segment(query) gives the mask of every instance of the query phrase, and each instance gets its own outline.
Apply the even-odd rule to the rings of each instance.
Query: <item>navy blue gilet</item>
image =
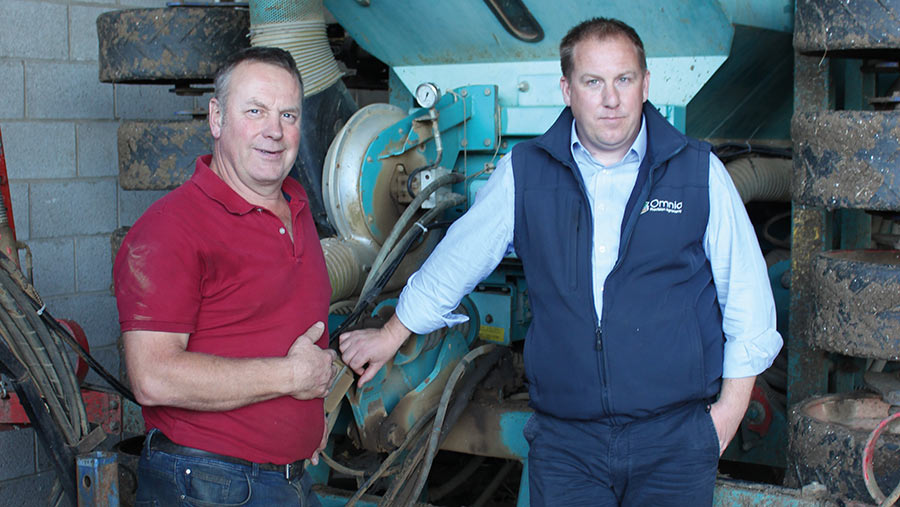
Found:
[[[533,318],[525,341],[525,362],[532,408],[566,419],[605,419],[617,424],[655,415],[686,402],[713,398],[720,390],[723,362],[724,334],[711,268],[702,246],[709,215],[709,144],[686,137],[668,123],[648,101],[643,111],[647,129],[647,148],[621,224],[594,223],[585,186],[571,153],[572,112],[567,107],[545,135],[516,145],[511,152],[515,186],[515,220],[514,247],[523,264]],[[592,264],[593,227],[612,227],[622,225],[618,259],[603,286],[602,321],[598,323],[593,299]]]

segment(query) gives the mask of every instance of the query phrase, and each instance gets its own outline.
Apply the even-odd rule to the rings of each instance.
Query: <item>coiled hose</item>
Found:
[[[22,376],[12,379],[17,384],[22,384],[28,378],[37,396],[22,400],[31,405],[34,411],[46,410],[60,438],[45,438],[51,442],[61,442],[67,447],[85,452],[91,449],[84,443],[92,440],[88,420],[78,381],[66,351],[69,346],[125,397],[134,401],[133,395],[94,360],[56,319],[52,317],[32,285],[28,282],[13,261],[4,255],[0,256],[0,346],[5,346],[12,355],[10,362],[16,362],[20,365],[4,364],[4,371],[23,370]],[[51,506],[63,500],[59,493],[71,493],[70,488],[60,486],[59,480],[67,481],[68,477],[59,477],[51,493]],[[69,466],[74,471],[75,462],[58,464],[64,468],[56,468],[61,475]],[[39,426],[41,431],[51,431],[52,428]]]
[[[877,441],[880,436],[892,422],[900,418],[900,412],[893,414],[882,420],[872,432],[869,437],[863,451],[862,461],[864,482],[869,493],[874,500],[882,507],[893,506],[900,498],[900,484],[886,497],[875,480],[874,473],[874,458],[875,448]]]

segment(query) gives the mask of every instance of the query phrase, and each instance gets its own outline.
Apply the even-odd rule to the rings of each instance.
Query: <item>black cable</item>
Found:
[[[329,347],[336,350],[338,337],[355,323],[366,309],[379,295],[415,242],[426,232],[418,227],[412,227],[407,233],[402,244],[394,246],[399,254],[395,256],[393,251],[387,258],[392,259],[381,275],[366,294],[360,296],[360,303],[336,329],[329,334]],[[428,230],[447,228],[454,222],[451,221],[435,221],[424,228]],[[423,218],[428,217],[427,213]]]
[[[102,378],[121,395],[133,403],[137,404],[136,399],[130,389],[123,384],[117,379],[96,360],[70,333],[70,331],[63,326],[45,310],[42,315],[46,323],[57,332],[70,347]]]
[[[416,197],[416,193],[412,189],[412,182],[416,176],[420,173],[425,170],[432,169],[434,166],[434,164],[430,164],[425,166],[420,167],[412,171],[409,175],[407,179],[406,186],[407,191],[413,199]]]
[[[745,143],[726,142],[713,147],[713,153],[725,163],[735,158],[751,154],[757,154],[765,156],[784,158],[792,158],[792,150],[789,148],[781,148],[757,144]]]

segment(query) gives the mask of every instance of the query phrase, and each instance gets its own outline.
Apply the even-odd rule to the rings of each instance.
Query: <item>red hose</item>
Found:
[[[899,483],[887,498],[885,496],[875,480],[873,467],[874,461],[874,451],[877,440],[889,424],[900,417],[900,412],[889,416],[880,422],[870,435],[864,448],[863,453],[863,478],[868,491],[872,498],[882,506],[890,506],[895,504],[900,496],[900,485]]]

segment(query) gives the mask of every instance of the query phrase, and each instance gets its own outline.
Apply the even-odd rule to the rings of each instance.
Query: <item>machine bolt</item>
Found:
[[[519,83],[518,83],[517,87],[519,91],[524,93],[529,91],[530,87],[529,83],[527,81],[523,81]]]
[[[461,96],[465,97],[469,94],[468,93],[466,89],[462,89],[460,93]]]
[[[484,91],[484,95],[486,96],[490,96],[491,94],[491,88],[485,88]]]
[[[370,156],[369,155],[366,159],[367,162],[370,163],[373,161],[372,157]]]
[[[490,146],[492,142],[490,138],[485,138],[483,142],[485,147],[489,147]]]
[[[764,419],[765,415],[765,409],[757,400],[752,400],[749,404],[745,418],[749,423],[753,424],[757,424],[761,423]]]
[[[466,139],[462,139],[460,142],[460,144],[462,147],[466,147],[468,143]]]
[[[493,322],[493,318],[491,314],[487,314],[485,317],[485,321],[488,325],[489,324]]]

